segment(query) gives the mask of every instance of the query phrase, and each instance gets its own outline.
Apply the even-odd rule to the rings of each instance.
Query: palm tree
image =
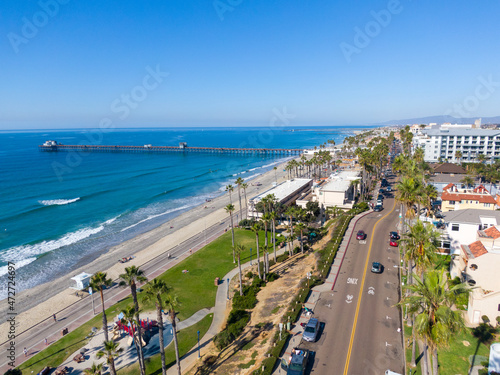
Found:
[[[432,264],[436,256],[436,252],[439,244],[438,240],[440,235],[434,230],[432,225],[418,220],[415,225],[409,227],[409,232],[404,234],[401,243],[405,251],[405,258],[408,263],[409,284],[413,284],[412,275],[413,264],[415,264],[417,274],[423,275],[425,269]],[[413,340],[411,364],[415,368],[416,352],[416,339],[415,324],[413,324],[413,314],[411,317],[413,330],[412,334]]]
[[[406,210],[405,216],[408,218],[413,218],[414,214],[413,207],[415,203],[419,201],[420,193],[420,184],[419,180],[411,177],[403,177],[397,185],[396,200],[402,203]]]
[[[304,253],[303,242],[302,237],[303,239],[303,232],[306,228],[305,224],[301,223],[300,223],[296,225],[295,229],[300,233],[300,237],[301,253]]]
[[[233,250],[234,248],[235,241],[234,232],[233,219],[233,215],[234,209],[235,211],[234,205],[230,204],[225,207],[225,211],[230,215],[231,228],[232,236],[232,244]],[[233,251],[233,263],[235,263],[235,257],[234,250]]]
[[[243,296],[243,289],[241,263],[240,259],[241,255],[241,253],[246,251],[246,250],[245,246],[240,244],[236,244],[234,251],[236,255],[237,259],[239,274],[239,288],[240,296]]]
[[[459,181],[467,188],[473,187],[474,185],[474,179],[469,175],[467,175],[462,179]]]
[[[244,193],[245,207],[245,218],[248,218],[248,203],[246,193],[246,189],[248,188],[248,184],[246,183],[242,183],[241,185],[241,189],[242,187]]]
[[[293,247],[292,249],[293,243],[293,217],[295,216],[296,212],[297,211],[293,208],[295,207],[290,206],[285,213],[289,218],[290,222],[290,247],[289,252],[290,256],[293,255]]]
[[[277,183],[277,167],[275,166],[274,165],[273,169],[275,173],[275,180]]]
[[[241,195],[241,186],[244,182],[244,179],[240,177],[238,177],[235,182],[235,184],[237,184],[238,191],[239,203],[239,209],[240,213],[242,212]]]
[[[426,205],[428,213],[428,217],[429,216],[432,210],[432,204],[434,200],[438,197],[438,192],[435,186],[430,184],[429,184],[427,185],[426,185],[423,192],[424,193],[423,195],[426,201]]]
[[[99,290],[101,298],[102,310],[103,317],[102,317],[104,336],[106,342],[109,341],[108,335],[107,318],[105,310],[104,297],[103,292],[104,288],[108,287],[112,285],[112,280],[108,278],[106,272],[98,272],[92,276],[90,280],[89,286],[94,290]]]
[[[225,191],[228,191],[229,193],[230,200],[230,204],[232,204],[232,197],[231,193],[235,190],[234,189],[233,185],[230,184],[226,186]]]
[[[119,275],[121,280],[119,286],[126,286],[130,287],[134,303],[135,315],[136,321],[139,322],[137,326],[138,335],[140,339],[138,353],[141,375],[145,375],[145,368],[143,351],[142,342],[142,329],[140,323],[139,310],[139,306],[137,296],[137,284],[138,282],[142,283],[147,282],[147,278],[144,275],[144,271],[135,266],[125,268],[125,273]]]
[[[177,365],[178,375],[181,375],[181,371],[179,351],[177,334],[176,323],[176,313],[175,309],[179,306],[179,303],[176,295],[167,292],[167,293],[164,299],[164,303],[169,315],[171,320],[173,336],[174,346],[176,357],[176,361]]]
[[[263,278],[261,277],[260,266],[260,262],[259,235],[260,225],[257,223],[255,223],[250,229],[255,233],[256,237],[256,242],[257,258],[257,262],[258,274],[259,278]]]
[[[135,319],[136,309],[135,311],[135,306],[131,305],[126,307],[126,308],[121,310],[122,315],[123,313],[122,323],[127,324],[131,327],[133,340],[139,359],[143,352],[139,350],[142,348],[142,337],[139,329],[140,325],[140,321]],[[139,361],[140,367],[145,362]],[[134,329],[137,328],[137,336]],[[142,367],[141,370],[142,372]]]
[[[437,349],[448,344],[453,336],[465,327],[462,315],[459,310],[453,310],[452,306],[455,302],[458,296],[469,293],[468,287],[464,284],[459,284],[450,288],[447,284],[447,280],[444,271],[433,270],[426,273],[423,279],[416,275],[414,275],[416,283],[405,287],[413,293],[403,298],[400,304],[408,304],[410,312],[416,314],[415,327],[417,333],[424,341],[426,346],[425,351],[431,351],[432,355],[433,369],[432,374],[438,375],[438,366]]]
[[[268,245],[268,228],[271,221],[271,218],[270,213],[266,213],[262,216],[261,220],[264,225],[265,236],[264,241],[265,241],[264,245],[267,249]]]
[[[463,155],[461,151],[459,150],[458,149],[455,153],[455,160],[456,158],[458,162],[460,161]]]
[[[83,373],[86,375],[101,375],[103,364],[99,363],[100,364],[95,364],[97,363],[93,362],[90,368],[87,368],[83,370]]]
[[[143,300],[145,302],[154,301],[156,307],[158,324],[159,330],[159,339],[161,359],[162,369],[162,374],[166,375],[165,352],[164,347],[163,330],[164,328],[162,311],[164,307],[163,296],[171,290],[164,281],[158,279],[154,279],[145,285]]]
[[[110,371],[111,375],[116,375],[116,371],[115,366],[114,359],[118,357],[120,352],[124,351],[122,348],[118,348],[119,344],[111,340],[109,341],[105,340],[103,349],[97,352],[96,355],[97,358],[106,357],[106,361],[109,366]]]
[[[274,261],[276,262],[277,257],[276,252],[276,221],[277,215],[276,211],[272,210],[270,214],[270,218],[272,223],[272,239],[273,245]]]

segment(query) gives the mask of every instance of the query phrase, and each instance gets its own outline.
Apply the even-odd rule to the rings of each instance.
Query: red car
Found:
[[[396,240],[392,240],[392,238],[389,243],[389,245],[394,247],[398,247],[398,242]]]
[[[357,233],[356,238],[358,240],[364,240],[366,238],[366,234],[363,230],[359,230]]]

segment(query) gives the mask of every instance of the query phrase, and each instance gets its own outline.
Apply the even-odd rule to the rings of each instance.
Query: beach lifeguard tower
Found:
[[[179,144],[179,148],[182,149],[188,148],[187,147],[187,142],[180,142]]]
[[[72,289],[79,290],[87,289],[89,287],[90,279],[93,275],[94,274],[90,274],[83,272],[79,274],[70,279],[75,281],[75,285],[69,287]]]

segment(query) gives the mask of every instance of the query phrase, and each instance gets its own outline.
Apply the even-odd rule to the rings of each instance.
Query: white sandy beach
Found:
[[[224,209],[229,202],[229,195],[225,194],[182,214],[157,228],[117,245],[90,263],[70,272],[65,276],[22,292],[16,296],[17,321],[18,325],[15,331],[19,333],[51,316],[79,299],[75,294],[75,290],[68,288],[71,284],[70,278],[82,272],[93,273],[101,271],[106,272],[111,279],[115,279],[124,272],[124,268],[133,265],[139,266],[161,254],[168,251],[186,239],[201,232],[228,217]],[[275,171],[272,170],[248,182],[247,195],[248,199],[269,189],[275,179]],[[7,341],[7,322],[0,324],[0,342]],[[279,183],[286,179],[286,174],[283,170],[285,163],[281,163],[276,172]],[[239,208],[237,188],[232,194],[232,200],[235,207]],[[124,264],[117,262],[117,260],[132,255],[136,258]],[[0,309],[5,317],[7,304]],[[252,186],[256,181],[261,182],[262,186]],[[244,208],[244,196],[242,191],[242,203]]]

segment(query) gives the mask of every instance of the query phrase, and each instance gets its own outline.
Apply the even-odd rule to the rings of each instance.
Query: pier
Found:
[[[238,154],[254,154],[277,155],[299,155],[305,151],[301,149],[287,149],[265,148],[237,148],[215,147],[188,147],[186,142],[179,143],[179,146],[156,146],[149,144],[141,146],[109,145],[67,145],[61,144],[55,141],[46,141],[44,144],[39,146],[40,151],[51,152],[66,151],[89,152],[102,152],[153,153],[169,153],[173,152],[180,153],[188,152],[209,153]]]

